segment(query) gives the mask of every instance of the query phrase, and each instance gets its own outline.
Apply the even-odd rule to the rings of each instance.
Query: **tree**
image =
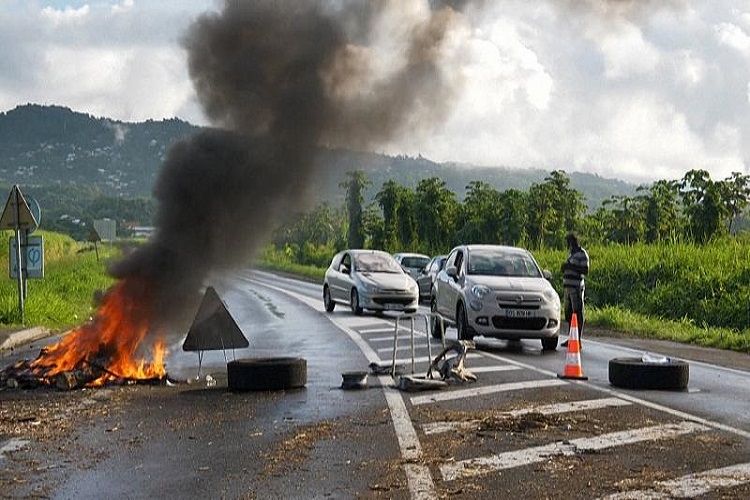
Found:
[[[347,234],[347,244],[349,248],[364,248],[365,236],[362,218],[363,204],[364,201],[363,192],[369,184],[368,179],[363,171],[350,171],[346,174],[349,180],[340,183],[340,187],[346,189],[346,204],[349,224]]]
[[[564,246],[564,239],[567,232],[576,230],[586,209],[583,197],[579,192],[570,187],[570,179],[564,171],[552,171],[544,182],[532,184],[528,198],[529,216],[527,224],[527,232],[533,246],[540,247],[544,246],[557,247]]]
[[[727,232],[731,235],[733,223],[748,205],[748,198],[750,195],[750,177],[741,174],[737,172],[733,172],[729,177],[719,183],[719,188],[724,206],[727,214]]]
[[[527,194],[517,189],[510,189],[498,194],[499,210],[499,241],[504,244],[511,245],[523,245],[526,238],[525,228],[528,220],[528,198]]]
[[[680,227],[680,213],[678,204],[679,188],[679,183],[675,181],[660,180],[655,182],[649,187],[639,186],[636,192],[646,192],[640,198],[643,205],[643,212],[645,227],[645,242],[654,243],[672,238],[676,229]]]
[[[722,196],[722,188],[720,183],[712,181],[708,172],[704,170],[691,170],[685,174],[680,185],[684,208],[687,217],[690,234],[697,243],[706,243],[712,238],[722,233],[724,228],[722,222],[729,212]]]
[[[462,212],[463,218],[461,228],[459,232],[462,241],[477,243],[498,243],[500,239],[501,218],[500,213],[500,199],[498,191],[485,182],[477,181],[471,181],[466,187],[467,193],[462,206]]]
[[[459,205],[454,192],[447,190],[445,181],[435,177],[420,180],[417,186],[414,211],[417,224],[416,229],[422,251],[433,254],[445,252],[452,243],[456,228],[455,223]]]

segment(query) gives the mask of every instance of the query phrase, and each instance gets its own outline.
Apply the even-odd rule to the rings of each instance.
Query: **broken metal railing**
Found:
[[[432,352],[431,345],[433,320],[441,322],[439,330],[441,333],[440,338],[443,349],[445,349],[445,326],[442,318],[438,313],[431,312],[427,314],[420,313],[405,314],[397,317],[395,322],[394,333],[393,351],[391,371],[391,376],[395,378],[396,374],[396,357],[401,319],[409,319],[410,324],[411,360],[411,373],[415,374],[415,319],[424,319],[425,323],[425,333],[427,340],[429,363],[432,363]]]

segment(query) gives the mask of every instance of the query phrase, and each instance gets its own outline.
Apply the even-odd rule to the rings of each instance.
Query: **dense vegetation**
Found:
[[[262,259],[266,266],[296,268],[296,272],[319,278],[334,252],[347,247],[381,248],[390,251],[418,251],[432,255],[447,252],[453,245],[464,242],[519,245],[531,248],[542,266],[556,273],[565,256],[563,240],[568,231],[578,231],[591,256],[592,269],[587,281],[587,300],[601,323],[630,314],[674,321],[699,333],[690,333],[690,340],[701,337],[707,328],[722,328],[721,343],[739,350],[750,350],[750,235],[744,232],[737,233],[736,222],[745,211],[750,193],[748,177],[738,174],[716,182],[704,171],[689,171],[681,181],[660,181],[630,197],[615,196],[593,212],[586,210],[581,193],[572,188],[564,171],[554,171],[540,183],[534,183],[528,191],[513,189],[500,192],[483,182],[469,182],[463,202],[438,178],[423,179],[413,190],[388,180],[367,205],[363,193],[370,185],[364,172],[352,171],[341,185],[345,193],[345,203],[338,208],[325,203],[292,219],[280,227]],[[552,280],[562,293],[559,273]]]

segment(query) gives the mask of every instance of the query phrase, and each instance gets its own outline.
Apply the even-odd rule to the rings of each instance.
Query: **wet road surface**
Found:
[[[467,357],[467,367],[478,375],[477,383],[454,384],[441,391],[407,392],[396,389],[389,377],[370,376],[368,390],[341,390],[342,372],[366,369],[370,362],[389,363],[393,351],[393,319],[373,315],[355,316],[339,305],[331,315],[323,313],[320,285],[286,281],[263,273],[248,272],[216,279],[213,284],[250,343],[249,349],[205,353],[199,379],[197,353],[184,353],[176,341],[166,364],[171,375],[193,381],[175,386],[136,386],[62,392],[45,390],[0,392],[0,445],[1,491],[10,497],[87,498],[183,498],[496,498],[501,491],[506,498],[635,498],[703,497],[746,498],[750,496],[750,426],[748,422],[748,374],[741,369],[718,370],[708,365],[692,367],[689,391],[618,391],[607,383],[606,358],[638,352],[590,338],[582,358],[588,381],[584,383],[558,379],[566,355],[561,351],[543,355],[536,342],[509,343],[478,341],[480,348]],[[308,375],[304,390],[240,393],[226,390],[227,358],[297,356],[307,359]],[[397,364],[411,367],[408,328],[398,337]],[[425,373],[427,364],[426,335],[420,335],[417,344],[417,373]],[[206,374],[218,381],[214,387],[206,386]],[[730,401],[723,393],[727,385],[734,392]],[[433,355],[442,346],[434,340]]]

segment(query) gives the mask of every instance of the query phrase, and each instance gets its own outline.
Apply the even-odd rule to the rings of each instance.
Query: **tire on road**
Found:
[[[613,386],[629,389],[646,389],[679,390],[687,388],[689,377],[689,363],[679,360],[670,360],[665,363],[644,362],[641,358],[614,358],[609,361],[609,381]]]
[[[300,388],[306,386],[307,372],[307,364],[304,358],[280,357],[278,358],[255,358],[234,360],[229,362],[227,366],[228,374],[228,389],[239,391],[270,391]]]

